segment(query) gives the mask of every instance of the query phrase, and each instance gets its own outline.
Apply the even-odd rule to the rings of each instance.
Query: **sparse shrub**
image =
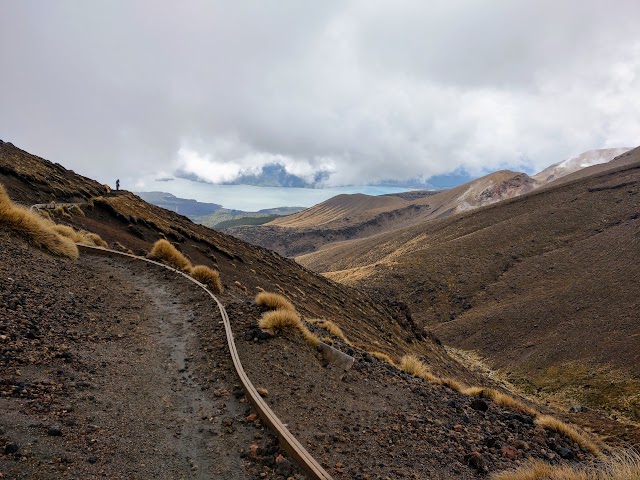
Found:
[[[0,223],[5,225],[10,229],[25,236],[28,240],[35,245],[48,251],[53,254],[74,259],[78,258],[78,249],[74,242],[69,239],[58,234],[53,228],[53,223],[45,219],[36,213],[32,212],[25,208],[14,204],[8,195],[3,185],[0,184]]]
[[[627,452],[607,459],[598,464],[589,467],[581,466],[553,466],[538,460],[532,461],[514,470],[497,473],[492,476],[492,480],[546,480],[550,479],[557,480],[637,480],[640,476],[640,454]]]
[[[189,272],[192,267],[191,263],[175,246],[165,239],[161,239],[155,242],[151,250],[147,256],[148,258],[153,259],[162,260],[178,269]]]
[[[281,295],[275,293],[269,292],[261,292],[255,296],[255,300],[258,305],[264,306],[270,309],[275,310],[286,310],[295,311],[294,305]]]
[[[222,283],[220,279],[219,272],[208,267],[203,265],[197,265],[191,269],[190,274],[193,278],[206,285],[215,293],[223,293],[223,287]]]
[[[271,311],[264,313],[259,321],[260,328],[266,329],[270,329],[275,331],[300,329],[302,322],[298,313],[293,310],[283,309]]]
[[[591,452],[599,456],[603,455],[600,449],[595,443],[587,434],[579,431],[574,427],[549,415],[541,415],[536,418],[536,424],[550,430],[555,431],[569,438],[579,445],[583,449]]]
[[[235,285],[242,290],[246,292],[247,291],[247,287],[242,284],[241,282],[236,280],[235,282],[234,280],[234,285]]]

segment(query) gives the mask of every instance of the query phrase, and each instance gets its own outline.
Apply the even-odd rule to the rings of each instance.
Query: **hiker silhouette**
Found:
[[[120,184],[120,180],[118,178],[116,181],[116,191],[119,191]]]

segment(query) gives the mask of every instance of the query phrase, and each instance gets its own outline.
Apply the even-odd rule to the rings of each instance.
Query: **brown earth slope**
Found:
[[[466,349],[477,350],[496,368],[506,372],[510,379],[532,393],[555,395],[640,420],[639,324],[640,304],[640,149],[635,149],[604,172],[599,166],[594,175],[550,186],[521,197],[471,212],[355,242],[344,243],[301,257],[302,263],[336,280],[396,296],[408,304],[416,321],[433,329],[449,344]]]
[[[431,219],[441,218],[501,201],[533,190],[539,183],[523,173],[502,170],[483,177],[456,188],[427,195],[388,196],[350,195],[339,195],[299,213],[275,220],[262,226],[236,227],[226,230],[231,234],[256,245],[269,248],[287,256],[299,256],[342,241],[359,239],[415,225]]]
[[[570,437],[536,425],[532,417],[489,398],[472,397],[396,370],[363,350],[372,346],[396,357],[408,351],[418,353],[434,372],[474,383],[481,379],[453,361],[435,339],[414,325],[406,306],[336,285],[275,254],[192,224],[185,218],[151,206],[126,192],[96,198],[101,186],[20,151],[8,143],[0,145],[1,182],[24,204],[56,198],[79,201],[83,213],[59,210],[54,219],[99,233],[113,247],[145,252],[155,238],[168,237],[195,262],[219,268],[227,290],[220,297],[227,306],[242,359],[255,384],[266,388],[266,400],[336,479],[397,478],[477,478],[536,457],[555,464],[593,462],[593,456]],[[0,473],[6,477],[77,478],[243,478],[247,473],[262,478],[285,478],[294,473],[249,410],[228,369],[223,340],[211,309],[199,295],[167,274],[152,271],[131,260],[104,260],[83,254],[78,262],[52,258],[28,246],[23,240],[0,228],[2,282],[0,286],[0,397],[3,407],[0,419]],[[257,337],[256,321],[261,311],[251,299],[258,285],[285,292],[305,318],[328,317],[340,325],[354,345],[348,345],[334,337],[335,344],[356,358],[355,366],[348,374],[319,360],[312,349],[295,336]],[[33,162],[29,171],[21,170],[15,159]],[[64,192],[51,190],[51,185],[64,185]]]
[[[100,184],[3,142],[0,146],[0,183],[4,184],[13,200],[27,206],[51,201],[80,202],[82,214],[70,212],[51,212],[55,221],[99,234],[112,248],[128,250],[145,255],[156,240],[166,238],[174,243],[194,264],[203,264],[219,270],[226,288],[239,297],[252,299],[260,288],[284,294],[296,305],[299,311],[308,317],[330,319],[339,324],[352,339],[398,355],[416,348],[418,353],[433,357],[434,364],[439,365],[446,371],[457,368],[441,346],[431,340],[427,332],[416,328],[400,304],[372,298],[367,294],[332,282],[269,250],[255,247],[224,234],[193,223],[188,218],[149,204],[127,191],[106,193]]]

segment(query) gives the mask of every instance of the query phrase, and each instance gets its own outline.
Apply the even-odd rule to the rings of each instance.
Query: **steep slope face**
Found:
[[[318,227],[337,224],[342,226],[352,220],[356,222],[362,216],[369,218],[379,212],[401,208],[408,203],[399,197],[385,196],[373,196],[362,194],[341,194],[299,213],[272,221],[269,225],[274,225],[291,228]]]
[[[208,295],[182,277],[134,259],[83,255],[76,262],[53,257],[28,245],[0,225],[0,364],[0,400],[2,427],[0,434],[0,474],[10,479],[105,478],[147,479],[208,478],[225,480],[307,478],[297,472],[238,387],[220,319]],[[349,373],[331,364],[321,364],[314,350],[297,335],[281,335],[267,340],[252,337],[261,308],[228,291],[220,296],[234,322],[235,342],[250,380],[266,390],[265,400],[296,437],[336,480],[367,478],[464,479],[487,478],[485,474],[517,466],[526,456],[570,464],[561,458],[575,456],[585,463],[593,462],[593,455],[567,437],[535,425],[533,419],[489,398],[480,400],[407,374],[337,339],[338,346],[358,359]]]
[[[615,158],[628,152],[632,148],[628,147],[621,148],[601,149],[584,152],[577,156],[552,165],[532,177],[543,185],[557,180],[580,170],[596,165],[608,163]]]
[[[563,392],[578,401],[625,411],[630,417],[640,418],[640,374],[636,367],[640,361],[638,316],[640,312],[640,264],[637,260],[640,247],[640,149],[634,149],[625,161],[626,165],[475,211],[360,241],[342,244],[299,258],[302,263],[337,280],[397,296],[411,306],[416,321],[431,326],[447,342],[462,348],[478,350],[496,367],[511,373],[511,378],[532,391]]]
[[[288,297],[305,317],[330,319],[339,324],[350,337],[367,348],[375,348],[398,356],[411,350],[431,358],[436,369],[441,368],[443,373],[457,374],[463,377],[467,374],[422,328],[417,328],[409,314],[398,303],[374,300],[367,294],[332,282],[271,251],[249,245],[232,237],[193,223],[188,218],[149,204],[127,191],[107,193],[98,183],[21,150],[9,143],[1,143],[0,148],[0,183],[4,184],[13,199],[27,206],[57,200],[78,202],[83,214],[50,211],[55,220],[99,234],[112,248],[128,250],[145,256],[153,243],[160,238],[170,239],[194,264],[204,264],[219,270],[226,289],[238,297],[249,300],[261,289],[282,293]]]
[[[514,197],[530,191],[538,186],[537,182],[525,174],[504,170],[490,174],[456,188],[428,195],[418,195],[402,198],[395,196],[339,195],[300,213],[257,227],[241,227],[230,229],[229,233],[257,245],[266,247],[288,256],[297,256],[312,252],[326,245],[342,241],[364,238],[417,224],[426,220],[444,217]]]

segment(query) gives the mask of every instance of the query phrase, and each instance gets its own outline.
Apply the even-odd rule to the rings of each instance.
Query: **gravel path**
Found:
[[[83,255],[77,263],[56,259],[33,250],[7,233],[0,231],[0,331],[0,478],[216,478],[233,479],[298,477],[288,460],[281,458],[275,438],[250,416],[252,410],[242,394],[228,355],[219,312],[201,290],[170,272],[140,262]]]

